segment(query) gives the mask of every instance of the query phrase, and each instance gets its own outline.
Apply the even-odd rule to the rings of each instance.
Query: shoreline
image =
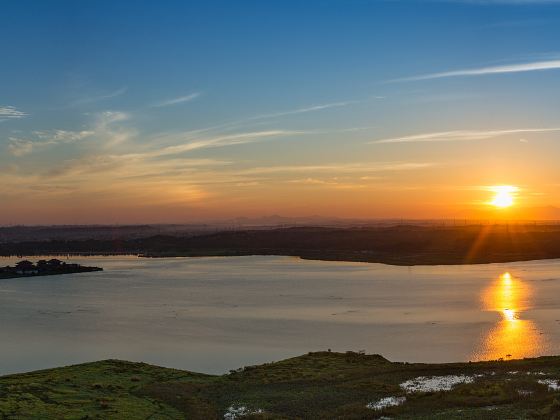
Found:
[[[424,226],[399,226],[368,228],[337,228],[303,227],[262,230],[225,231],[195,236],[181,236],[159,235],[135,239],[125,238],[110,240],[95,239],[77,240],[60,240],[0,243],[0,256],[40,255],[79,256],[120,256],[131,255],[145,258],[271,255],[293,257],[309,260],[379,263],[398,266],[486,264],[552,259],[560,258],[560,225],[536,225],[493,226],[428,227]]]
[[[80,270],[75,270],[60,272],[41,273],[33,274],[15,274],[3,275],[3,273],[0,273],[0,280],[19,278],[29,278],[42,277],[58,275],[75,274],[83,273],[88,272],[96,272],[103,271],[103,268],[97,267],[88,267],[88,269]]]
[[[209,252],[171,253],[152,254],[132,253],[50,253],[0,255],[0,258],[7,258],[63,257],[67,258],[80,257],[90,258],[101,257],[124,257],[154,259],[177,258],[205,258],[218,257],[222,258],[233,257],[267,256],[276,257],[289,257],[312,261],[338,262],[380,264],[401,267],[424,266],[439,266],[477,265],[509,263],[551,260],[560,259],[560,255],[547,257],[529,256],[503,256],[492,258],[483,258],[467,261],[456,258],[446,259],[441,259],[436,256],[422,257],[415,258],[411,257],[401,258],[393,256],[381,257],[366,257],[362,254],[353,256],[344,255],[336,256],[331,255],[327,256],[302,254],[266,252],[236,252],[232,251],[219,253]]]

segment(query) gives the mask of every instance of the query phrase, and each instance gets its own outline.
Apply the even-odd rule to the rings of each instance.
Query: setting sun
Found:
[[[514,197],[519,188],[512,186],[506,185],[504,186],[495,186],[490,189],[495,193],[495,195],[489,204],[490,204],[496,207],[503,208],[511,207],[514,203]]]

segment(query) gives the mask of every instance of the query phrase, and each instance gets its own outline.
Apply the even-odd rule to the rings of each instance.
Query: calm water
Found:
[[[560,354],[560,260],[468,266],[398,267],[374,264],[307,261],[285,257],[255,257],[144,259],[120,258],[78,258],[71,261],[104,267],[104,272],[20,279],[0,280],[0,373],[4,374],[108,358],[118,358],[211,373],[219,373],[245,365],[277,360],[316,350],[364,350],[370,353],[379,353],[394,361],[459,361],[555,354]],[[0,266],[15,261],[3,258]]]

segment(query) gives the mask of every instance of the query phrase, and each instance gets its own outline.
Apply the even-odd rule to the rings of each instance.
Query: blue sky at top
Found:
[[[243,183],[276,188],[279,181],[296,182],[300,174],[255,175],[255,167],[305,165],[307,172],[301,178],[329,184],[344,165],[363,165],[390,162],[447,165],[484,161],[493,165],[519,165],[528,157],[538,158],[546,168],[559,150],[556,131],[545,131],[559,127],[560,25],[560,1],[388,1],[363,0],[285,1],[79,1],[21,1],[4,3],[0,19],[0,34],[4,40],[0,78],[0,107],[6,108],[0,116],[0,167],[11,176],[4,184],[18,182],[31,188],[39,184],[45,189],[90,190],[96,181],[83,175],[80,185],[60,176],[59,169],[74,166],[82,159],[117,160],[134,152],[143,153],[142,171],[176,158],[213,159],[228,167],[225,173],[218,166],[207,172],[177,175],[177,162],[164,170],[172,171],[173,185],[185,183],[218,198],[222,192],[203,185],[210,178],[245,176]],[[461,130],[484,131],[507,130],[491,138],[444,142],[407,140],[401,145],[374,141]],[[384,183],[413,187],[416,174],[383,174]],[[257,202],[261,189],[249,192],[241,186],[239,194],[247,199],[234,210],[238,213]],[[208,140],[215,143],[172,149],[160,155],[153,151]],[[312,171],[320,163],[334,166],[328,176]],[[139,168],[129,168],[127,174],[112,174],[117,179],[131,179]],[[287,212],[317,211],[304,206],[291,208]],[[434,182],[441,177],[433,171],[424,182]],[[558,204],[551,188],[549,204]],[[262,135],[248,139],[242,135],[258,132]],[[7,196],[18,194],[5,186]],[[474,76],[468,71],[487,68]],[[502,181],[492,174],[489,183]],[[432,196],[424,206],[438,200]],[[105,195],[98,187],[93,194]],[[49,193],[40,199],[49,202]]]

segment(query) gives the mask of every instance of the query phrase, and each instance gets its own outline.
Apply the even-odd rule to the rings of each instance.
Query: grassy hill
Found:
[[[0,417],[8,419],[183,419],[252,418],[256,419],[329,418],[350,419],[373,418],[412,418],[449,419],[560,418],[560,391],[557,381],[560,377],[560,357],[546,357],[522,360],[447,364],[421,364],[393,363],[378,355],[318,352],[278,362],[243,368],[222,376],[207,375],[137,363],[110,360],[9,376],[0,378]],[[385,406],[391,403],[401,403],[395,406]]]

